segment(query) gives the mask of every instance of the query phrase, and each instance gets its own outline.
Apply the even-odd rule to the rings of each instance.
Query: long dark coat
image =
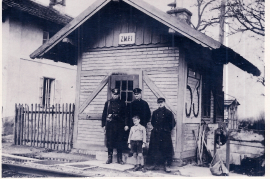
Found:
[[[149,148],[148,155],[149,153],[150,157],[155,158],[159,153],[160,151],[163,158],[163,160],[167,161],[170,164],[172,160],[172,157],[174,153],[173,150],[173,146],[171,136],[171,132],[175,125],[176,124],[173,113],[165,107],[161,108],[159,108],[153,112],[152,117],[151,123],[153,127],[152,131],[151,132]]]
[[[105,104],[102,116],[102,127],[106,126],[106,132],[107,144],[107,148],[111,149],[113,148],[122,149],[122,142],[123,138],[124,128],[126,121],[127,117],[126,116],[126,106],[124,101],[121,101],[119,98],[115,100],[114,99],[110,99],[109,102],[110,100],[109,109],[108,106],[108,101]],[[109,122],[107,121],[106,120],[108,114],[112,114],[112,121]]]
[[[140,118],[140,124],[145,127],[146,127],[147,123],[150,121],[151,113],[149,106],[147,102],[141,99],[139,100],[135,100],[130,104],[129,117],[128,126],[130,127],[134,125],[132,119],[132,117],[137,116],[141,117]]]

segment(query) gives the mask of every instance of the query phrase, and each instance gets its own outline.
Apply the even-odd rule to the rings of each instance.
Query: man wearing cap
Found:
[[[119,97],[120,90],[116,88],[111,90],[112,94],[112,98],[106,102],[104,108],[102,116],[102,126],[106,135],[107,141],[108,155],[108,159],[106,163],[107,164],[108,164],[112,163],[113,149],[114,148],[118,149],[117,150],[117,162],[121,164],[125,164],[122,160],[122,142],[126,120],[126,107],[125,102],[120,100]]]
[[[173,113],[165,107],[165,99],[163,98],[158,98],[157,102],[159,107],[158,109],[153,112],[152,117],[151,123],[153,127],[150,138],[149,150],[148,155],[153,159],[154,163],[154,165],[147,169],[152,170],[156,170],[157,168],[157,157],[160,152],[162,157],[162,161],[164,165],[164,171],[168,173],[172,171],[169,168],[172,162],[173,152],[174,154],[173,147],[171,136],[171,132],[172,130],[175,126],[175,121]]]
[[[130,106],[129,113],[129,120],[127,126],[128,124],[128,128],[129,127],[133,126],[132,118],[135,116],[139,116],[140,120],[140,124],[146,128],[147,123],[150,121],[151,113],[149,106],[147,102],[141,99],[142,97],[141,91],[143,91],[139,88],[135,88],[133,91],[133,92],[135,99],[136,100],[132,101]]]

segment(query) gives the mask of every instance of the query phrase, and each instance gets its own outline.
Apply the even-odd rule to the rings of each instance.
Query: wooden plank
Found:
[[[69,105],[69,112],[68,116],[69,114],[68,120],[69,118],[68,123],[68,140],[67,138],[68,142],[67,141],[68,145],[67,150],[71,150],[70,143],[70,137],[71,133],[70,135],[71,128],[70,130],[71,126],[71,102]]]
[[[39,126],[40,120],[40,104],[38,104],[38,113],[37,126],[37,148],[39,146],[39,142],[38,144],[39,139],[40,135],[39,137],[40,124]]]
[[[79,110],[80,102],[80,91],[81,87],[80,82],[81,78],[82,62],[82,47],[83,47],[81,43],[83,42],[79,41],[78,42],[78,49],[77,66],[77,71],[76,88],[76,94],[75,103],[74,126],[74,130],[73,134],[74,138],[74,143],[78,142],[77,141],[77,137],[78,129],[77,124],[78,126],[78,115],[80,114]],[[81,28],[79,28],[78,31],[78,36],[82,35],[81,34]]]
[[[196,150],[187,150],[189,151],[185,151],[181,152],[181,156],[183,156],[181,158],[183,159],[195,156],[196,152]]]
[[[53,149],[56,149],[56,143],[57,129],[57,120],[58,122],[57,118],[58,114],[57,108],[57,104],[55,104],[55,118],[54,122],[55,120],[54,130],[54,134],[53,138],[54,144]]]
[[[22,123],[23,109],[23,105],[21,105],[20,108],[20,120],[19,127],[20,125],[19,130],[20,128],[19,134],[20,138],[19,139],[19,145],[22,145],[22,130],[23,132]]]
[[[64,124],[64,104],[62,104],[62,115],[61,128],[61,133],[62,131],[61,136],[61,150],[64,150],[64,139],[63,134],[64,136],[63,132],[64,128],[63,122]]]
[[[47,124],[46,120],[47,114],[47,105],[45,105],[45,109],[44,118],[44,127],[43,140],[43,147],[45,147],[46,137],[46,125],[47,127],[46,123]]]
[[[58,127],[57,138],[57,150],[60,150],[60,126],[61,120],[60,122],[61,118],[61,113],[60,104],[58,104],[58,118],[57,116],[58,120],[57,118],[58,123]]]
[[[166,106],[175,114],[176,114],[176,110],[175,109],[168,99],[159,89],[152,81],[148,76],[147,74],[143,73],[143,79],[144,81],[154,94],[157,98],[162,97],[166,99]]]
[[[34,141],[33,145],[34,147],[37,140],[36,137],[36,130],[37,132],[36,123],[37,109],[37,104],[35,104],[35,111],[34,124]]]
[[[51,108],[49,104],[48,110],[49,108],[48,115],[48,123],[47,124],[48,128],[47,126],[48,131],[46,132],[48,132],[46,140],[47,142],[46,141],[47,147],[48,148],[50,148],[50,135],[51,123],[50,119],[51,113]]]
[[[18,114],[17,103],[15,103],[15,117],[14,121],[13,134],[14,134],[13,141],[14,139],[13,144],[16,145],[17,145],[17,130],[18,126],[17,128]]]
[[[41,120],[41,125],[40,129],[41,127],[40,140],[40,146],[38,147],[42,147],[43,145],[43,141],[42,143],[43,137],[43,127],[44,127],[43,123],[44,109],[42,106]]]
[[[27,141],[29,141],[30,140],[29,135],[29,121],[30,123],[29,116],[29,106],[27,106]]]
[[[64,130],[65,128],[64,139],[64,150],[65,152],[67,148],[66,147],[66,143],[65,145],[66,141],[67,129],[67,119],[68,113],[67,115],[68,109],[68,105],[66,102],[66,108],[65,112],[66,110],[65,119],[65,125]]]
[[[25,145],[26,145],[26,139],[25,141],[26,136],[25,138],[26,134],[26,132],[25,127],[26,129],[25,123],[26,119],[26,115],[25,112],[26,114],[25,107],[23,107],[22,122],[22,144]]]
[[[152,40],[152,31],[151,24],[148,23],[151,23],[151,19],[150,18],[146,16],[144,19],[143,26],[144,26],[143,37],[143,43],[146,44],[150,44]]]
[[[100,113],[94,113],[88,114],[82,113],[84,114],[79,114],[79,119],[83,120],[82,119],[88,120],[91,119],[101,119],[102,118],[102,114]],[[104,103],[103,106],[104,108]]]
[[[99,85],[89,97],[86,101],[85,99],[85,102],[81,105],[79,109],[79,113],[82,113],[86,107],[87,107],[90,102],[91,104],[91,102],[104,87],[107,83],[110,76],[110,74],[108,75],[103,79]]]
[[[176,149],[175,154],[177,158],[182,158],[183,147],[184,143],[184,139],[183,122],[184,117],[185,119],[184,105],[186,96],[185,95],[187,79],[187,64],[185,60],[185,52],[183,48],[181,47],[179,47],[179,58],[178,85],[178,94],[177,101],[178,99],[177,106],[177,114],[176,133]]]
[[[100,1],[96,1],[78,16],[75,18],[63,28],[59,31],[51,38],[50,38],[48,42],[41,46],[30,55],[31,58],[33,59],[39,56],[41,56],[48,51],[53,47],[59,42],[72,32],[77,28],[83,23],[91,17],[103,7],[108,3],[111,1],[109,0],[98,0]]]
[[[55,114],[54,109],[54,105],[52,105],[52,110],[51,125],[51,135],[50,144],[50,148],[53,149],[53,144],[54,142],[53,138],[54,140],[54,112]]]

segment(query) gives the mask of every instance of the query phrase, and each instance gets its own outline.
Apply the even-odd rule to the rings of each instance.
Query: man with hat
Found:
[[[124,132],[124,128],[126,123],[126,107],[125,102],[120,100],[119,97],[120,90],[116,88],[111,90],[112,94],[112,98],[106,102],[104,108],[102,116],[102,126],[106,135],[107,141],[108,155],[108,159],[106,163],[107,164],[108,164],[112,163],[113,149],[113,148],[117,148],[117,162],[121,164],[125,164],[122,160],[122,141]]]
[[[157,168],[157,157],[159,153],[160,153],[162,157],[162,161],[164,165],[164,171],[168,173],[172,171],[169,168],[172,162],[173,152],[174,154],[173,147],[171,136],[171,132],[175,125],[176,124],[173,113],[165,107],[165,99],[163,98],[158,98],[157,102],[159,107],[158,109],[153,112],[152,117],[151,123],[153,127],[150,138],[149,150],[148,155],[153,159],[154,163],[154,165],[147,169],[152,170],[156,170]]]
[[[148,103],[142,99],[141,100],[142,96],[141,91],[143,91],[139,88],[135,88],[134,90],[133,88],[133,92],[135,99],[135,100],[131,102],[129,112],[129,120],[127,125],[125,128],[125,129],[129,129],[126,127],[128,126],[129,127],[133,126],[132,118],[135,116],[139,116],[140,120],[140,124],[146,128],[147,123],[150,121],[151,113]]]

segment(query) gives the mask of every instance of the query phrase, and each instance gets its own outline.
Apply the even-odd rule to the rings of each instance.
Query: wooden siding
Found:
[[[130,48],[128,47],[119,49],[115,49],[103,51],[90,50],[82,54],[82,66],[80,96],[80,104],[84,104],[83,103],[99,84],[106,75],[110,73],[115,73],[119,70],[129,71],[129,69],[139,69],[143,70],[168,99],[175,108],[177,104],[178,74],[178,64],[179,50],[175,47],[151,47],[145,48]],[[77,143],[101,145],[104,145],[104,135],[101,130],[101,116],[107,97],[108,84],[101,91],[87,107],[79,117],[78,128],[78,134]],[[157,98],[150,89],[145,82],[142,83],[143,95],[143,99],[147,101],[152,112],[158,108],[156,101]],[[173,144],[175,147],[176,135],[176,130],[174,129],[172,133]],[[151,128],[149,126],[147,130],[147,141],[149,142]],[[85,116],[97,116],[94,120]]]
[[[128,7],[128,5],[124,3],[115,4],[111,3],[102,9],[84,24],[84,28],[85,34],[84,38],[89,40],[85,43],[85,47],[88,48],[116,47],[118,46],[119,38],[119,33],[135,33],[136,35],[135,45],[152,44],[167,43],[169,40],[168,27],[136,9],[132,7]]]

